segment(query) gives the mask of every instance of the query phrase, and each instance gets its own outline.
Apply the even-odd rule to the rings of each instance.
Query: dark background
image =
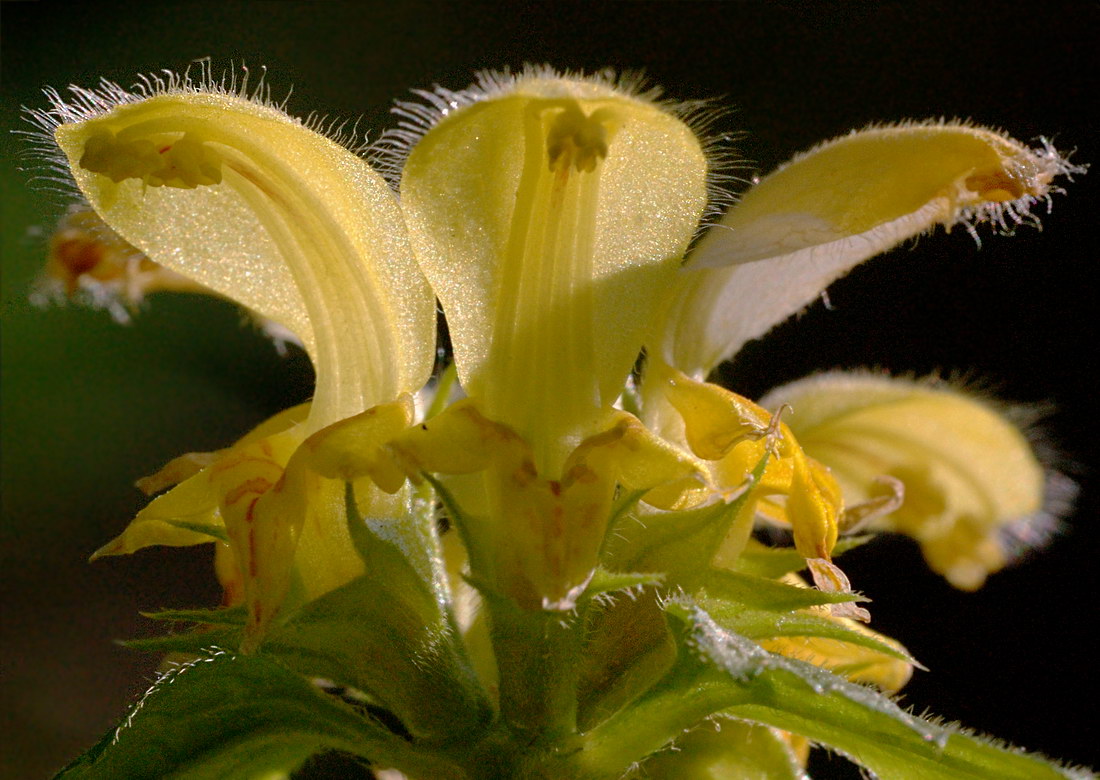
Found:
[[[737,152],[764,172],[817,141],[875,121],[946,116],[1002,127],[1021,140],[1050,135],[1079,162],[1100,162],[1095,132],[1083,116],[1098,98],[1097,3],[861,3],[827,4],[685,3],[382,5],[330,3],[40,3],[3,3],[2,130],[20,127],[19,105],[41,106],[40,86],[91,85],[102,75],[129,85],[138,71],[183,67],[194,57],[267,66],[277,94],[294,84],[288,110],[364,118],[373,135],[392,124],[386,108],[411,87],[464,86],[476,69],[543,61],[566,68],[643,68],[677,98],[720,96],[737,109],[722,129],[745,132]],[[39,310],[27,304],[28,289],[42,260],[42,237],[65,204],[27,188],[15,157],[20,142],[6,134],[0,141],[3,187],[3,517],[0,575],[3,579],[2,776],[40,778],[89,745],[153,678],[156,661],[113,646],[110,640],[151,632],[138,609],[211,603],[217,598],[204,550],[158,550],[87,565],[86,555],[121,530],[144,500],[129,484],[181,452],[222,447],[262,418],[310,395],[309,363],[299,354],[283,359],[226,304],[181,296],[156,296],[133,326],[117,327],[105,313],[72,308]],[[735,389],[751,397],[815,369],[872,365],[919,373],[961,371],[990,382],[1011,401],[1055,403],[1046,428],[1073,467],[1084,491],[1062,537],[976,594],[960,594],[926,572],[915,548],[902,540],[881,539],[844,562],[854,584],[874,598],[874,627],[901,639],[929,668],[906,689],[905,702],[1035,750],[1078,763],[1100,765],[1094,731],[1097,466],[1095,248],[1096,172],[1069,185],[1039,231],[1024,227],[1012,238],[983,235],[981,251],[963,230],[921,239],[869,264],[829,289],[834,311],[819,304],[745,350],[724,374]],[[852,777],[837,758],[816,763],[817,777]]]

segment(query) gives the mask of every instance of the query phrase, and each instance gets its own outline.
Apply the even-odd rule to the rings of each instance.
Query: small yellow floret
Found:
[[[873,375],[835,373],[819,375],[775,390],[764,399],[764,403],[789,403],[795,410],[790,423],[806,450],[831,468],[849,501],[873,499],[885,490],[875,479],[884,474],[904,484],[904,503],[891,514],[873,521],[871,527],[902,532],[918,540],[930,565],[957,587],[970,590],[980,587],[989,573],[996,571],[1008,561],[1000,536],[1007,525],[1042,515],[1046,475],[1025,437],[1011,422],[979,399],[946,385]]]
[[[655,359],[650,359],[646,381],[650,397],[658,404],[664,399],[682,418],[684,439],[696,456],[708,461],[712,479],[718,489],[736,492],[749,487],[754,490],[754,502],[768,501],[769,516],[791,524],[797,549],[805,558],[828,560],[837,539],[839,522],[843,512],[841,492],[827,469],[806,456],[790,428],[762,407],[719,386],[693,380]],[[753,468],[768,451],[772,454],[758,485],[749,482]]]

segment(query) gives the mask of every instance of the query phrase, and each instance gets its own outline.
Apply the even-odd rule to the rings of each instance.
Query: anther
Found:
[[[609,140],[607,123],[610,117],[607,109],[599,109],[587,116],[578,104],[574,101],[566,104],[554,118],[547,133],[547,151],[550,170],[565,170],[572,165],[578,171],[593,172],[599,160],[607,157]]]
[[[130,179],[139,179],[149,186],[165,186],[187,189],[220,183],[222,178],[221,157],[209,146],[190,133],[185,133],[173,142],[168,142],[162,137],[155,143],[147,138],[123,140],[110,130],[105,129],[91,135],[86,142],[79,164],[84,169],[104,175],[117,183]]]

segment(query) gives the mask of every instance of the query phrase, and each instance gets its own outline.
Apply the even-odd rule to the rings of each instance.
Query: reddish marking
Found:
[[[104,251],[97,243],[83,239],[76,238],[62,241],[57,243],[54,248],[55,255],[62,266],[75,277],[91,271],[104,260]]]
[[[236,605],[241,602],[243,593],[241,585],[235,581],[224,583],[223,590],[223,597],[222,604],[227,607]]]
[[[211,469],[212,472],[220,473],[247,462],[253,462],[272,466],[282,472],[283,466],[273,460],[261,458],[244,453],[238,453],[232,457],[227,457],[217,462]]]
[[[265,478],[261,477],[257,477],[246,481],[227,493],[223,502],[227,506],[234,504],[246,495],[253,494],[261,495],[267,492],[271,487],[271,482]],[[251,514],[251,506],[248,513]]]
[[[263,611],[262,603],[258,600],[253,600],[252,605],[252,612],[256,624],[262,623]]]
[[[254,512],[256,504],[260,498],[258,497],[249,504],[249,505],[245,513],[245,522],[248,524],[252,524],[254,520]]]
[[[560,482],[556,480],[553,480],[548,482],[551,493],[556,497],[559,497],[562,492],[562,486]]]
[[[550,534],[552,538],[557,539],[561,538],[564,533],[564,525],[563,512],[562,508],[557,506],[553,508],[551,519]]]
[[[260,448],[264,455],[269,458],[273,458],[273,449],[270,443],[266,439],[260,443]]]
[[[170,150],[173,146],[170,144],[158,150],[158,153],[163,154]]]
[[[255,529],[250,527],[248,534],[249,544],[249,573],[251,577],[256,578],[258,575],[258,570],[256,560],[256,546]]]

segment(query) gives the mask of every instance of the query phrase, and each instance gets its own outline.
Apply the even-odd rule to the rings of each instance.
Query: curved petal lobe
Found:
[[[1029,208],[1058,190],[1052,183],[1056,176],[1084,172],[1084,167],[1072,165],[1049,145],[1033,150],[1010,138],[985,129],[958,124],[936,122],[867,129],[833,140],[795,158],[751,188],[709,233],[689,257],[665,333],[664,358],[690,375],[702,376],[740,349],[813,301],[829,284],[863,261],[938,225],[964,224],[972,233],[974,225],[987,220],[1004,229],[1008,222],[1036,221]]]

